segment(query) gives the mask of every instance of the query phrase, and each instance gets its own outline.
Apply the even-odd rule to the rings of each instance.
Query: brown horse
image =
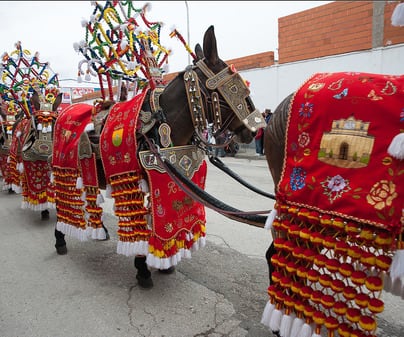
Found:
[[[282,336],[320,336],[323,329],[331,335],[337,331],[341,335],[364,335],[364,331],[373,335],[377,326],[376,315],[383,311],[383,302],[379,298],[383,289],[401,296],[403,289],[400,279],[404,274],[398,250],[402,249],[404,226],[402,214],[404,139],[402,131],[403,116],[402,109],[404,76],[345,72],[315,74],[294,93],[285,98],[276,109],[265,130],[264,150],[275,187],[276,198],[275,213],[271,226],[273,241],[266,253],[269,271],[269,299],[261,322]],[[366,298],[366,305],[362,306],[359,298]]]
[[[203,157],[212,148],[203,135],[209,123],[214,123],[216,135],[229,131],[239,143],[251,143],[254,132],[265,123],[249,97],[249,91],[241,77],[218,56],[216,39],[212,25],[204,35],[203,50],[198,44],[195,49],[196,58],[193,65],[189,66],[168,84],[156,90],[144,91],[129,101],[114,104],[109,111],[99,112],[101,124],[92,131],[79,135],[77,129],[67,130],[67,125],[81,125],[73,117],[76,113],[84,120],[93,111],[89,105],[74,105],[62,112],[59,116],[55,131],[58,138],[55,142],[52,165],[55,175],[56,204],[58,221],[55,231],[57,253],[64,255],[67,251],[64,236],[70,233],[83,240],[87,230],[69,224],[73,213],[80,213],[81,209],[76,209],[72,212],[65,211],[70,206],[68,200],[76,189],[72,188],[63,195],[61,191],[69,184],[66,179],[70,176],[75,179],[82,174],[87,197],[91,194],[93,202],[99,193],[96,189],[112,187],[117,214],[120,218],[118,253],[135,257],[135,266],[138,271],[136,278],[141,287],[152,287],[151,274],[148,267],[153,267],[164,272],[172,272],[182,256],[190,256],[189,250],[204,244],[204,211],[200,204],[185,195],[178,199],[172,194],[179,191],[168,178],[166,185],[171,187],[166,197],[159,194],[166,189],[158,185],[164,178],[164,159],[197,173],[185,172],[199,180],[198,184],[204,185],[205,173],[199,173],[206,169]],[[73,164],[70,170],[64,170],[60,163],[74,151],[62,150],[71,145],[65,141],[87,135],[91,144],[83,158],[96,158],[97,186],[86,188],[87,173],[83,167],[88,164],[83,162],[81,172],[76,172]],[[173,234],[166,240],[151,234],[146,221],[152,216],[154,226],[161,215],[175,213],[171,221],[164,224],[164,229]],[[137,104],[141,104],[139,117],[136,123],[135,138],[125,138],[125,126],[129,127],[135,123],[125,117]],[[136,164],[131,153],[122,154],[116,149],[125,142],[135,143],[136,156],[142,167],[133,169],[134,174],[128,173]],[[96,229],[91,231],[99,239],[105,238],[100,232],[99,206],[93,203],[92,212]],[[147,211],[141,201],[137,208],[130,203],[139,198],[148,204],[153,196],[152,206],[159,205],[156,209]],[[119,174],[106,174],[118,168],[118,162],[123,160],[127,163]],[[182,231],[176,227],[191,222],[193,227]],[[98,156],[91,150],[97,147],[99,142]],[[129,181],[126,185],[117,185],[118,181]],[[135,240],[127,238],[137,232]],[[73,221],[82,224],[82,218]],[[78,188],[77,204],[81,192]],[[131,227],[134,222],[142,224]],[[133,131],[130,131],[126,137],[130,137]],[[155,174],[160,175],[152,181]],[[65,120],[65,126],[59,126]],[[131,186],[130,181],[137,182]],[[182,217],[178,222],[176,216]],[[133,196],[126,199],[125,195]],[[80,141],[80,145],[87,143]]]

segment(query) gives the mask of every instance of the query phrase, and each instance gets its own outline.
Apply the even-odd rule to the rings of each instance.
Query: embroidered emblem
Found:
[[[358,120],[352,116],[347,119],[333,120],[331,130],[332,131],[323,133],[318,154],[318,159],[321,161],[333,166],[351,168],[357,168],[366,167],[369,163],[375,139],[372,135],[367,133],[371,122],[365,122]]]
[[[112,144],[117,147],[118,147],[122,144],[123,134],[123,128],[119,128],[121,129],[114,130],[112,134]]]

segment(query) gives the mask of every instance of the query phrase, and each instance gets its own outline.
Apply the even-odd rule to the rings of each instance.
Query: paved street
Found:
[[[117,228],[116,219],[112,212],[112,202],[109,198],[104,206],[106,213],[105,222],[110,231],[111,241],[80,243],[73,239],[68,240],[68,255],[58,256],[55,250],[53,233],[56,214],[52,211],[50,221],[40,221],[40,214],[20,209],[21,196],[1,192],[0,227],[0,337],[7,337],[175,337],[265,337],[273,336],[260,322],[261,315],[267,300],[268,273],[264,254],[272,238],[266,230],[233,221],[207,208],[207,246],[201,250],[193,252],[192,259],[182,259],[174,274],[165,276],[153,270],[154,289],[146,290],[139,288],[135,279],[135,270],[132,259],[116,253],[117,236],[115,232]],[[220,200],[234,207],[244,210],[261,210],[272,209],[273,201],[260,196],[240,185],[213,166],[209,164],[206,190]],[[241,152],[239,157],[221,159],[230,167],[251,184],[269,192],[273,192],[273,184],[268,172],[266,161],[259,158],[243,156]],[[379,336],[400,337],[404,328],[404,304],[396,299],[386,295],[386,311],[381,316]]]

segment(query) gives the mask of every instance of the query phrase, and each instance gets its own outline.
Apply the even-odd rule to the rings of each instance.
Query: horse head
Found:
[[[24,155],[25,159],[31,160],[35,159],[42,160],[47,160],[47,157],[51,155],[53,136],[53,126],[56,120],[57,115],[56,111],[62,101],[62,93],[60,93],[56,96],[48,97],[48,99],[43,98],[34,90],[33,94],[30,100],[31,106],[34,107],[32,115],[32,123],[30,123],[30,127],[23,127],[27,134],[22,135],[22,150],[25,154]],[[33,146],[36,142],[38,146]],[[18,125],[16,122],[15,129]]]
[[[196,58],[193,65],[189,66],[167,85],[160,97],[160,105],[167,117],[167,123],[176,127],[181,123],[183,132],[172,135],[172,140],[175,145],[185,145],[196,135],[198,138],[198,132],[204,130],[208,124],[213,123],[214,131],[216,136],[228,130],[234,134],[237,142],[249,144],[253,139],[254,132],[265,125],[261,115],[255,108],[249,94],[250,92],[245,82],[232,66],[227,65],[218,55],[217,44],[213,25],[205,33],[203,43],[203,50],[198,43],[195,48]],[[177,120],[182,116],[182,121]]]

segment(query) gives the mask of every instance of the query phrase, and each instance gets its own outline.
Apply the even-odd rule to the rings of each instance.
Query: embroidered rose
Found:
[[[310,142],[310,137],[308,133],[307,132],[303,132],[299,135],[298,140],[298,142],[299,146],[303,148],[307,146]]]
[[[344,179],[339,175],[335,175],[337,176],[332,177],[329,182],[327,186],[332,192],[336,192],[340,191],[344,189],[346,185],[345,179]]]
[[[345,179],[340,175],[338,175],[331,177],[327,177],[326,180],[325,180],[320,183],[323,187],[324,189],[324,193],[328,198],[331,203],[333,203],[336,199],[341,197],[343,193],[344,193],[350,190],[349,181]]]
[[[374,184],[370,192],[366,198],[368,203],[378,210],[382,210],[387,206],[391,206],[393,201],[397,196],[396,189],[396,185],[392,181],[382,180]]]

